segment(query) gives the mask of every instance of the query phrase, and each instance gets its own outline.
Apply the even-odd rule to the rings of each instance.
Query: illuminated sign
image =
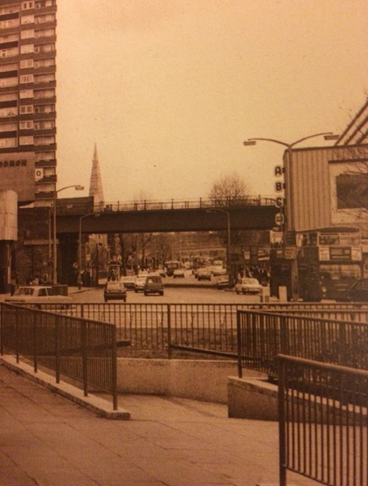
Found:
[[[0,154],[0,190],[12,190],[17,193],[19,202],[27,202],[35,200],[35,154],[32,152],[23,152],[25,153]]]
[[[329,248],[330,254],[330,260],[333,261],[350,261],[351,259],[351,248],[349,247],[331,247]]]

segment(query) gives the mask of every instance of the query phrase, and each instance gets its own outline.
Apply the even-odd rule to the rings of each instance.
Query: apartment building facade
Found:
[[[34,206],[48,206],[52,201],[56,187],[56,13],[57,9],[56,0],[35,0],[31,1],[4,0],[0,2],[0,190],[14,190],[18,195],[18,202],[23,203],[34,202]]]

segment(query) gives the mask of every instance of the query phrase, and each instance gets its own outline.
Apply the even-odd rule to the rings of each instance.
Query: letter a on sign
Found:
[[[278,177],[282,176],[283,172],[283,168],[280,166],[275,166],[275,176]]]

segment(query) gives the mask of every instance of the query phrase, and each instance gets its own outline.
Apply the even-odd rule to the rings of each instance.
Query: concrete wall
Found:
[[[277,386],[267,382],[265,378],[260,378],[256,379],[247,377],[242,379],[231,376],[228,381],[228,414],[229,418],[242,418],[258,420],[263,420],[278,421],[278,390]]]
[[[18,227],[17,223],[18,213],[18,208],[17,204],[18,202],[17,195],[14,191],[8,190],[6,191],[0,191],[0,241],[16,241],[18,236]]]
[[[184,360],[132,359],[120,358],[118,362],[118,389],[119,393],[149,394],[170,396],[222,403],[227,403],[227,387],[228,377],[237,373],[237,361],[202,360]],[[248,371],[250,377],[262,376],[259,372]]]

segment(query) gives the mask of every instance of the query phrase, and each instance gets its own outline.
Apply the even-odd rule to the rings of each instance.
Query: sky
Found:
[[[326,132],[340,133],[363,104],[368,93],[368,2],[364,0],[108,0],[59,0],[57,19],[57,97],[58,189],[71,184],[83,184],[86,190],[77,196],[88,195],[95,142],[97,147],[106,202],[131,200],[140,195],[153,199],[190,199],[206,197],[217,179],[235,172],[247,183],[250,194],[273,195],[275,182],[274,167],[282,161],[283,146],[259,141],[256,146],[244,147],[242,141],[254,137],[271,138],[290,143],[315,133]],[[299,146],[323,146],[327,143],[320,137]],[[73,196],[68,189],[62,196]]]

